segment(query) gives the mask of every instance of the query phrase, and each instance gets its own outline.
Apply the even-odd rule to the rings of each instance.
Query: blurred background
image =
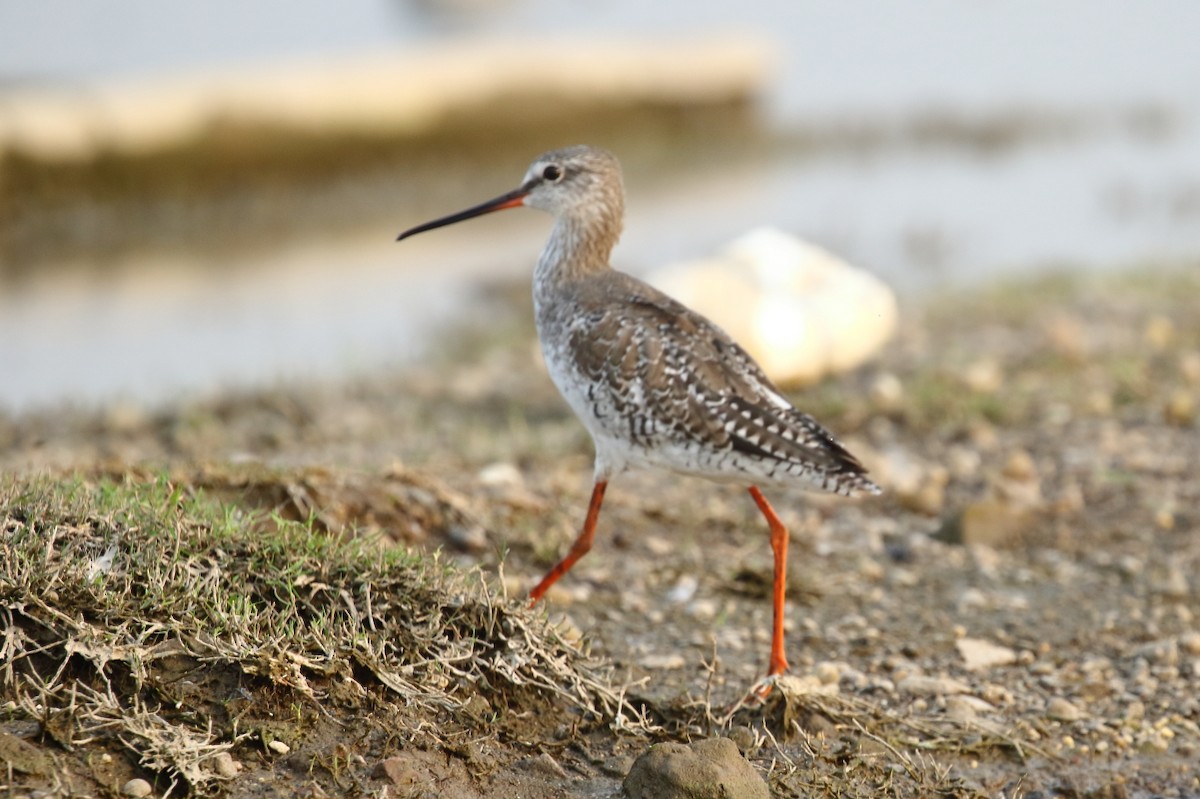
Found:
[[[527,279],[550,223],[537,213],[502,214],[395,245],[399,230],[514,188],[531,158],[547,148],[585,142],[612,148],[625,163],[629,218],[615,263],[635,273],[710,254],[749,229],[767,223],[827,248],[892,284],[904,303],[943,290],[1052,271],[1136,269],[1194,263],[1200,255],[1200,6],[1183,0],[972,3],[950,2],[852,4],[762,0],[669,3],[526,0],[348,0],[342,3],[151,0],[0,2],[0,411],[128,401],[144,404],[287,379],[327,379],[412,362],[435,347],[443,330],[487,311],[486,295],[496,286]]]

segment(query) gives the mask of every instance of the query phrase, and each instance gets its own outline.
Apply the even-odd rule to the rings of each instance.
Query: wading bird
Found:
[[[880,493],[861,464],[812,417],[794,408],[750,356],[714,323],[638,279],[610,268],[609,258],[623,225],[624,199],[620,165],[611,153],[584,145],[547,152],[533,161],[519,187],[488,202],[406,230],[399,239],[499,210],[527,206],[551,213],[556,221],[533,274],[533,292],[536,326],[547,369],[556,386],[590,433],[595,446],[594,487],[582,530],[569,551],[531,591],[534,603],[591,548],[604,495],[610,479],[631,468],[659,468],[745,486],[768,523],[774,556],[773,629],[767,676],[785,673],[784,616],[788,532],[758,486],[796,485],[849,496]]]

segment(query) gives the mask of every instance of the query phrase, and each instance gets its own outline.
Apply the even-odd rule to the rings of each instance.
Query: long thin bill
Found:
[[[450,215],[417,226],[403,232],[395,239],[399,241],[420,233],[500,210],[522,206],[524,199],[530,191],[523,187],[507,193],[484,203]]]

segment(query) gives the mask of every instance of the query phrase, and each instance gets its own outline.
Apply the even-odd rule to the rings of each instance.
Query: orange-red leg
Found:
[[[770,529],[771,543],[774,555],[773,608],[774,612],[772,642],[769,664],[768,676],[773,676],[787,672],[788,666],[784,650],[784,623],[788,537],[788,531],[759,489],[751,486],[749,492],[767,521]]]
[[[543,578],[530,592],[530,605],[534,604],[540,600],[548,589],[561,577],[584,555],[590,550],[594,539],[596,524],[608,482],[602,480],[595,483],[582,531],[565,557],[549,570]]]

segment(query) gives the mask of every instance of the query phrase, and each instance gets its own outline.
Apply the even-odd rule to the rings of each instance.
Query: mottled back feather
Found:
[[[773,482],[809,482],[822,489],[847,494],[877,491],[861,464],[812,418],[792,407],[748,353],[714,323],[652,287],[624,273],[607,270],[582,278],[560,296],[553,324],[566,335],[561,350],[569,356],[572,369],[587,387],[588,400],[602,430],[615,437],[619,436],[648,453],[663,451],[692,453],[695,465],[680,470],[703,473],[720,471],[731,480],[741,473],[746,479]]]

